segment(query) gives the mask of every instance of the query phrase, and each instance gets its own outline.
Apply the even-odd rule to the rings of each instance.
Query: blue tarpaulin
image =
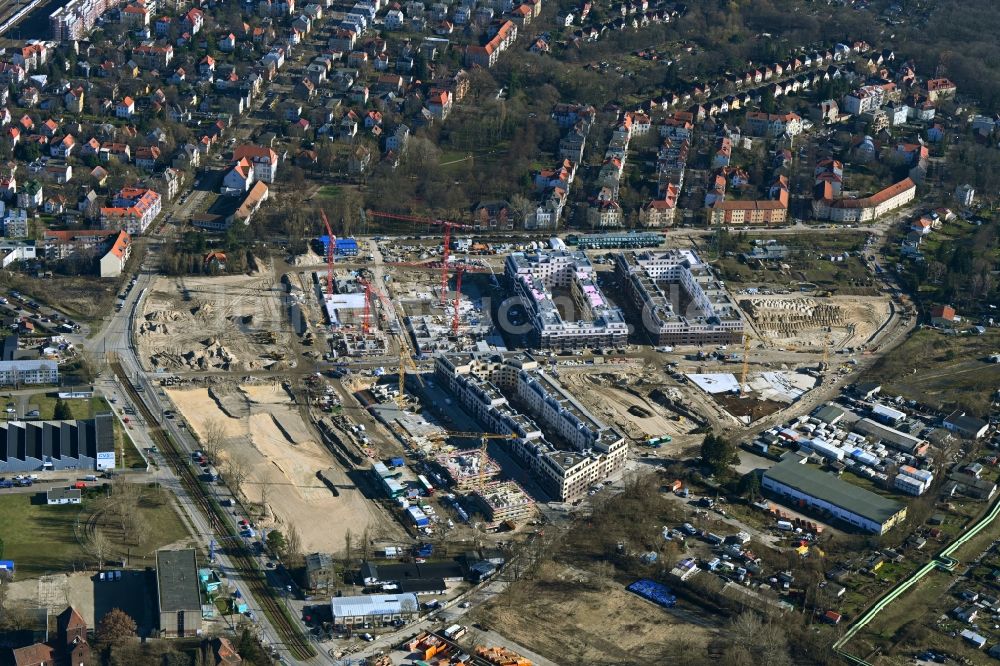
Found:
[[[665,607],[673,607],[676,603],[676,598],[667,587],[657,582],[647,579],[640,579],[628,586],[626,589],[646,599]]]

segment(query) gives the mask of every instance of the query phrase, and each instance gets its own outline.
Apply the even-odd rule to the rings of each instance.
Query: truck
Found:
[[[467,633],[467,627],[458,624],[454,624],[445,629],[442,633],[448,639],[453,641],[459,639]]]
[[[213,467],[209,467],[205,473],[207,478],[212,482],[216,482],[219,478],[218,471]]]
[[[776,524],[777,528],[784,531],[792,531],[794,526],[790,521],[784,520],[778,520]]]

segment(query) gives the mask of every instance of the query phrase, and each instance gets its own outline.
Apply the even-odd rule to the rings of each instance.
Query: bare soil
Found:
[[[619,665],[634,664],[699,663],[707,656],[710,645],[719,634],[715,619],[681,602],[673,609],[662,608],[625,590],[623,585],[595,574],[561,564],[546,563],[525,593],[499,601],[484,610],[491,629],[558,663]]]
[[[266,513],[276,526],[294,525],[300,536],[304,552],[323,552],[334,553],[343,549],[347,531],[360,536],[367,528],[372,538],[390,538],[399,533],[401,529],[360,492],[303,420],[280,384],[268,384],[224,388],[214,387],[211,396],[206,388],[168,389],[168,394],[195,433],[202,438],[208,423],[217,422],[225,429],[224,453],[220,457],[230,456],[251,468],[243,492],[250,502],[259,502],[264,497]],[[339,496],[335,496],[316,475],[321,471],[330,476],[339,489]],[[219,468],[225,475],[225,464]]]

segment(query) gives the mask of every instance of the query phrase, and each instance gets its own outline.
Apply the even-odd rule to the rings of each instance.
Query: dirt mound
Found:
[[[193,316],[204,319],[210,316],[214,313],[214,309],[210,303],[202,303],[191,308],[190,311]]]
[[[238,392],[228,389],[213,386],[208,389],[208,395],[215,403],[219,410],[223,412],[228,417],[236,419],[245,418],[250,416],[250,407]]]
[[[291,265],[296,266],[306,266],[320,264],[325,260],[308,248],[305,253],[292,257],[290,260]]]
[[[175,322],[181,320],[185,316],[181,313],[174,310],[160,310],[147,313],[144,317],[147,322]]]
[[[140,324],[138,331],[138,335],[157,334],[161,334],[165,335],[170,333],[170,330],[166,324],[150,322],[147,321]]]

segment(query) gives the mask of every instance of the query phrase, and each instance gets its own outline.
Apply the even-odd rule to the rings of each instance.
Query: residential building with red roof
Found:
[[[233,160],[237,162],[245,158],[253,164],[255,178],[270,184],[275,181],[279,160],[278,154],[272,149],[266,146],[244,145],[236,148],[233,154]]]
[[[132,187],[126,187],[119,192],[108,207],[102,207],[100,212],[103,229],[113,229],[124,230],[133,236],[142,234],[149,226],[161,211],[162,204],[160,195],[151,189]]]
[[[465,62],[467,66],[478,65],[485,68],[490,68],[495,64],[500,55],[513,44],[517,37],[517,25],[513,22],[508,20],[500,24],[495,33],[484,46],[467,46],[465,53]]]
[[[814,199],[813,204],[814,215],[819,219],[829,220],[837,222],[864,222],[873,220],[888,212],[906,204],[913,200],[916,195],[916,185],[912,179],[906,178],[868,197],[853,199],[838,198],[832,199],[826,197]]]
[[[120,276],[131,254],[131,239],[129,235],[126,231],[119,231],[112,242],[106,254],[102,256],[99,262],[100,272],[100,277],[105,278],[115,278]]]

